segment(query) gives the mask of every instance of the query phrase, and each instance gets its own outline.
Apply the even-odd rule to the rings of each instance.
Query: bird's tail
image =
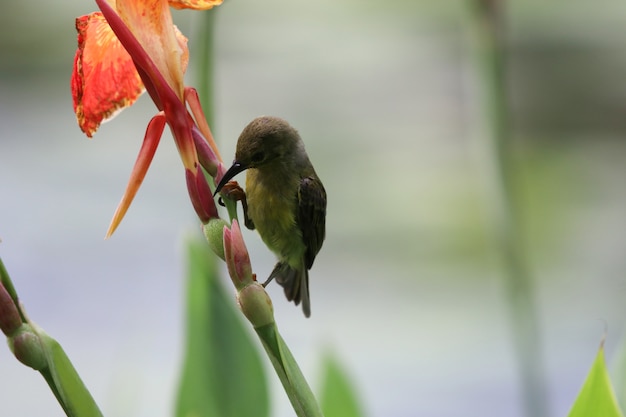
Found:
[[[286,298],[298,305],[302,302],[302,308],[305,316],[310,317],[309,279],[308,271],[304,265],[299,268],[294,268],[284,262],[278,262],[269,277],[268,282],[274,279],[283,287]]]

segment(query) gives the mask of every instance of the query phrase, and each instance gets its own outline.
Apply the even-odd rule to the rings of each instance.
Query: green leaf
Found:
[[[605,364],[603,345],[602,344],[587,377],[585,382],[568,415],[570,417],[589,417],[593,416],[612,417],[624,417],[618,405]]]
[[[238,311],[234,308],[235,300],[234,292],[226,294],[218,280],[216,256],[208,250],[206,243],[192,240],[187,247],[188,269],[186,348],[182,377],[179,388],[176,410],[177,417],[264,417],[269,415],[269,404],[267,383],[258,350],[244,327]]]
[[[359,417],[363,416],[357,397],[352,384],[336,359],[331,354],[325,355],[323,366],[324,370],[324,375],[322,381],[322,389],[320,397],[321,406],[325,417]]]
[[[102,417],[102,414],[90,393],[83,383],[71,362],[58,342],[38,328],[37,332],[43,345],[48,364],[47,368],[42,370],[41,373],[44,377],[63,408],[68,417]]]
[[[264,347],[296,413],[300,417],[310,417],[317,416],[322,417],[323,415],[314,395],[311,390],[298,365],[278,331],[275,322],[255,329],[262,342]]]

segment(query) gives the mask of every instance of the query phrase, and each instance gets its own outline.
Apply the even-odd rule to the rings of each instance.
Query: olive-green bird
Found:
[[[305,317],[310,317],[309,279],[308,274],[325,238],[326,192],[308,157],[303,143],[297,131],[281,118],[264,116],[254,119],[242,132],[237,143],[235,160],[217,186],[215,193],[219,192],[225,184],[237,174],[246,170],[246,195],[247,205],[243,203],[245,223],[249,229],[257,229],[263,241],[278,256],[278,262],[264,285],[275,279],[284,289],[286,297],[297,305],[301,302]]]

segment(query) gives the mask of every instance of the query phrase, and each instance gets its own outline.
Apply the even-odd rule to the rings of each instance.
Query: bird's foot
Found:
[[[245,201],[246,197],[244,190],[240,187],[237,181],[229,181],[222,187],[221,192],[222,195],[230,200],[237,201]],[[219,205],[225,206],[222,200],[220,196]]]

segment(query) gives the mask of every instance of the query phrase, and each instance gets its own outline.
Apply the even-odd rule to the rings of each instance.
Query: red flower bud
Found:
[[[233,220],[231,228],[224,227],[223,231],[224,235],[224,246],[225,258],[230,276],[237,290],[240,291],[246,286],[254,282],[250,260],[237,220]]]
[[[0,328],[6,336],[12,336],[23,323],[18,308],[15,303],[15,302],[4,286],[0,282]]]

